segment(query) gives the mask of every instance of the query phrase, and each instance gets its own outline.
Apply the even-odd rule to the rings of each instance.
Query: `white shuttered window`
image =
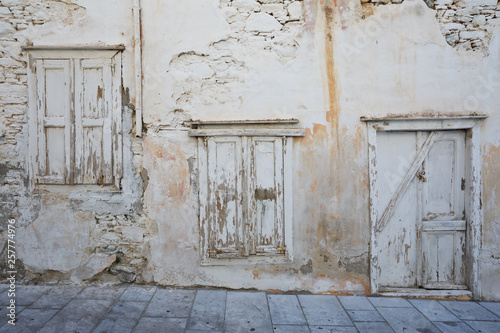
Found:
[[[29,88],[30,92],[30,147],[32,180],[36,184],[89,185],[113,185],[119,189],[122,171],[121,106],[120,86],[121,82],[121,53],[115,50],[69,51],[54,51],[42,50],[30,52]]]

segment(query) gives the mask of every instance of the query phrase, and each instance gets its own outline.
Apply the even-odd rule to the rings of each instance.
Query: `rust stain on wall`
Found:
[[[153,164],[154,170],[150,171],[157,174],[155,176],[158,180],[157,184],[160,188],[161,192],[164,197],[162,200],[163,204],[172,203],[179,208],[187,199],[191,189],[190,182],[189,168],[187,166],[187,158],[177,145],[170,145],[167,147],[157,145],[149,140],[145,146],[146,154],[153,157]]]
[[[337,82],[335,70],[334,51],[333,29],[334,27],[334,9],[330,1],[326,1],[324,8],[325,20],[325,52],[326,70],[328,93],[329,110],[327,111],[326,118],[331,127],[333,136],[337,135],[338,125],[339,108],[338,105]]]

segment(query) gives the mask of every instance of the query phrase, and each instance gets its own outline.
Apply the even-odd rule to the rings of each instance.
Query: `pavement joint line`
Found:
[[[192,302],[191,306],[187,319],[184,331],[187,331],[191,319],[192,311],[194,307],[194,305],[198,292],[198,290],[195,290],[195,293]]]
[[[500,321],[500,317],[495,313],[486,307],[481,304],[480,302],[476,302],[477,304],[483,308],[491,313],[499,319],[494,320],[496,323],[496,321]]]
[[[269,302],[269,296],[267,292],[265,294],[266,302],[268,310],[269,316],[271,323],[271,328],[274,332],[274,328],[273,319],[271,313]]]
[[[308,320],[303,309],[302,305],[300,301],[300,299],[296,293],[295,297],[296,297],[299,304],[301,310],[306,322],[306,324],[309,330],[311,330]]]
[[[224,315],[222,328],[222,332],[225,332],[226,324],[227,305],[227,302],[228,292],[227,290],[225,295],[224,310]]]
[[[65,305],[58,309],[57,310],[54,314],[54,315],[49,318],[39,329],[40,330],[49,322],[63,310],[78,294],[82,292],[85,288],[82,288],[79,292],[68,301]],[[29,307],[25,307],[23,310],[27,308]],[[54,286],[51,287],[54,288]]]
[[[432,321],[423,313],[411,302],[410,302],[407,300],[417,312],[418,312],[426,319],[431,323],[433,327],[435,327],[438,331],[442,331],[433,323],[435,322]],[[452,313],[455,317],[460,320],[456,315]],[[439,302],[437,303],[444,307],[445,306],[441,305]],[[447,310],[450,312],[452,311]]]
[[[119,300],[120,298],[123,294],[130,286],[125,287],[127,288],[123,288],[123,290],[113,303],[108,309],[108,310],[104,312],[104,314],[100,316],[100,317],[96,323],[91,330],[92,333],[95,330],[105,317],[113,308]],[[121,288],[120,286],[119,288]]]
[[[144,314],[149,306],[152,300],[156,294],[158,290],[158,286],[154,291],[146,305],[143,310],[141,314],[137,320],[136,323],[132,329],[131,332],[134,332],[139,323],[142,318],[146,318],[144,316]]]
[[[380,316],[384,319],[384,322],[394,331],[392,332],[396,332],[396,331],[390,324],[387,320],[380,312],[378,308],[370,301],[370,297],[366,297],[365,295],[365,297],[379,315]],[[413,308],[413,304],[410,303],[412,306]]]

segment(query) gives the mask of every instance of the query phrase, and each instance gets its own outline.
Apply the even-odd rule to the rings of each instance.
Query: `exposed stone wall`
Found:
[[[186,52],[178,54],[172,58],[169,73],[174,79],[172,97],[175,102],[169,109],[178,113],[185,111],[189,114],[193,109],[192,105],[202,105],[209,107],[216,105],[223,105],[228,109],[238,110],[243,102],[239,89],[245,89],[246,79],[249,73],[258,69],[247,61],[248,57],[252,55],[278,62],[283,65],[295,58],[298,47],[298,40],[301,36],[303,21],[303,1],[269,0],[221,0],[220,8],[230,28],[229,34],[224,39],[211,44],[208,52],[201,54],[193,52]]]
[[[27,71],[27,55],[21,47],[34,44],[43,45],[47,35],[53,34],[55,29],[65,29],[83,20],[87,12],[85,8],[70,2],[55,0],[0,0],[0,222],[0,279],[6,276],[7,260],[6,231],[8,218],[16,218],[17,266],[18,278],[27,282],[43,281],[47,282],[66,281],[80,283],[101,281],[112,282],[140,282],[139,272],[145,263],[142,254],[144,225],[140,220],[141,210],[142,180],[139,174],[142,161],[142,150],[141,139],[132,136],[132,111],[128,106],[124,107],[124,175],[121,193],[91,193],[76,187],[71,190],[53,190],[31,191],[28,186],[28,141],[27,110],[28,94]]]
[[[423,0],[429,7],[436,10],[436,19],[440,24],[442,32],[445,37],[448,44],[460,51],[474,51],[486,54],[489,42],[494,28],[500,25],[500,4],[495,0],[467,1],[459,0]],[[361,0],[365,13],[373,11],[373,6],[388,4],[400,4],[405,0]]]
[[[140,220],[137,215],[121,215],[106,214],[95,216],[95,232],[94,237],[97,241],[96,248],[96,252],[108,256],[116,256],[115,263],[98,279],[116,281],[117,279],[121,282],[142,282],[141,278],[137,277],[146,264],[146,260],[141,250],[146,232],[146,228],[144,222]]]

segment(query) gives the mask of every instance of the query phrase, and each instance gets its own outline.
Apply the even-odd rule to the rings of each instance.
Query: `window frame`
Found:
[[[90,188],[103,188],[115,191],[120,190],[123,173],[122,110],[121,90],[122,68],[122,56],[123,46],[93,47],[65,47],[40,46],[23,48],[28,54],[28,132],[30,187],[35,189],[41,186],[65,186],[69,185]],[[103,127],[103,142],[107,134],[109,143],[99,158],[103,158],[102,169],[107,167],[108,173],[106,184],[101,184],[93,182],[74,182],[76,178],[74,174],[76,159],[75,144],[77,140],[73,137],[78,129],[78,123],[75,118],[81,113],[77,110],[78,92],[76,85],[83,82],[76,82],[77,76],[81,74],[80,67],[89,62],[102,64],[103,71],[110,69],[111,73],[109,80],[111,89],[107,92],[108,96],[105,100],[109,105],[105,106],[110,114],[106,117],[101,118],[106,123]],[[39,100],[38,95],[41,76],[39,64],[45,62],[50,63],[67,62],[68,66],[69,89],[69,109],[64,111],[64,121],[65,139],[65,152],[64,175],[63,179],[51,179],[40,174],[41,166],[45,159],[40,156],[42,138],[44,138],[46,116],[40,113],[43,109],[39,107]],[[105,167],[105,154],[109,156],[106,159],[108,163]]]
[[[293,213],[292,178],[292,157],[293,137],[305,136],[305,130],[298,128],[289,128],[289,125],[299,123],[294,119],[289,120],[239,121],[223,121],[191,122],[192,129],[188,131],[189,136],[198,138],[199,207],[200,249],[201,266],[238,265],[271,264],[288,263],[293,261]],[[271,249],[266,254],[265,250],[255,254],[248,254],[248,248],[245,249],[245,255],[215,258],[210,256],[209,241],[210,215],[214,213],[210,210],[209,185],[209,140],[241,140],[241,151],[242,191],[246,193],[242,198],[241,208],[243,212],[243,225],[255,223],[255,217],[251,210],[256,202],[253,194],[248,192],[252,187],[250,178],[252,178],[254,173],[252,145],[258,140],[269,141],[282,140],[281,152],[283,172],[281,178],[283,188],[282,199],[283,238],[284,246],[277,251]],[[243,244],[249,247],[248,241],[250,237],[256,237],[256,235],[250,235],[245,230]]]

